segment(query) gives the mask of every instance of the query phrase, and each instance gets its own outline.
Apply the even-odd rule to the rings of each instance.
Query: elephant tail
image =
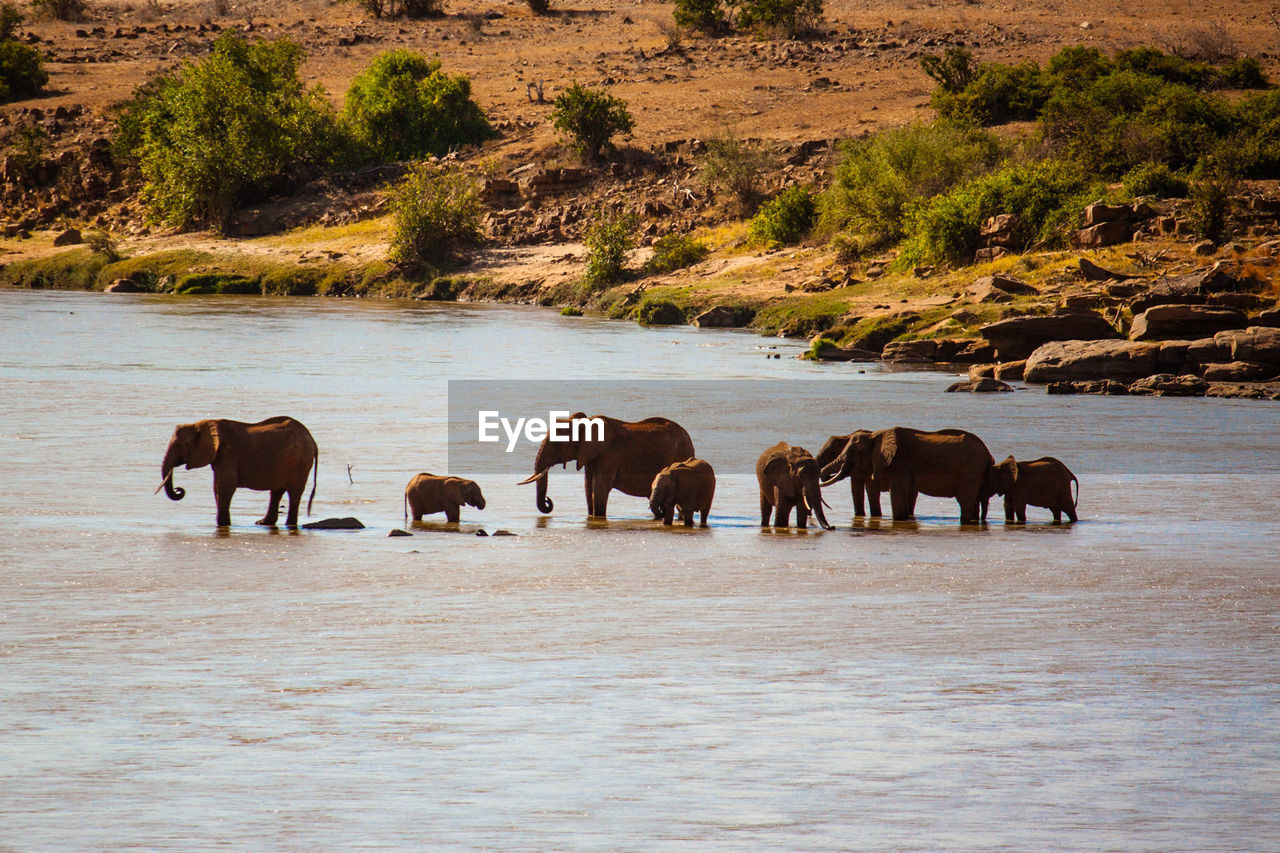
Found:
[[[1079,482],[1073,473],[1071,476],[1071,481],[1075,487],[1075,493],[1072,499],[1072,506],[1074,510],[1078,507],[1079,487]]]
[[[310,517],[312,510],[312,505],[318,481],[318,450],[315,455],[313,475],[313,486],[308,500],[307,513]]]

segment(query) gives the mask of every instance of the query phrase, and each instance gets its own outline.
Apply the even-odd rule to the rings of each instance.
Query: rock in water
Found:
[[[357,519],[353,517],[343,517],[339,518],[329,518],[318,521],[305,524],[301,526],[303,529],[316,530],[347,530],[364,529],[365,525]]]
[[[1011,386],[1006,383],[993,378],[986,377],[973,380],[957,382],[947,388],[946,392],[973,392],[977,393],[998,392],[1010,392],[1014,390]]]
[[[409,532],[402,529],[392,529],[387,536],[392,537],[401,537],[412,536],[413,534]]]

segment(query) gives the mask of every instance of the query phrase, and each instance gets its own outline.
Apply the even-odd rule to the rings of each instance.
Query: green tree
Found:
[[[372,156],[384,160],[398,160],[443,155],[453,148],[491,138],[494,132],[483,112],[471,98],[470,80],[464,75],[449,75],[442,70],[439,59],[430,59],[408,50],[397,50],[377,56],[368,69],[357,77],[347,93],[343,114],[344,122],[354,140]]]
[[[48,82],[48,75],[43,66],[43,56],[34,48],[20,43],[14,39],[17,29],[24,19],[15,4],[7,3],[0,4],[0,103],[23,98],[36,94]]]
[[[587,249],[587,264],[583,280],[590,290],[601,290],[625,280],[626,260],[634,247],[634,237],[637,221],[634,215],[612,215],[603,213],[586,228],[584,239]]]
[[[205,225],[218,229],[224,227],[235,208],[314,175],[331,163],[339,144],[336,117],[321,88],[305,89],[297,73],[304,51],[291,40],[249,43],[228,32],[215,41],[211,55],[143,88],[119,116],[117,149],[136,161],[144,179],[142,199],[158,219],[179,227]]]
[[[410,269],[445,262],[462,251],[480,242],[482,235],[480,222],[482,211],[479,186],[475,178],[457,167],[443,167],[423,161],[415,164],[393,191],[391,202],[394,224],[389,253],[393,261]]]
[[[741,27],[749,29],[780,29],[789,37],[813,31],[823,11],[823,0],[738,0],[738,23]]]
[[[726,9],[723,0],[675,0],[673,19],[676,25],[694,29],[709,33],[720,32],[728,27],[728,19]]]
[[[634,127],[634,121],[628,110],[625,101],[600,90],[592,90],[575,83],[555,98],[552,116],[553,127],[568,137],[587,162],[598,161],[602,149],[611,145],[612,138],[618,134],[629,134]]]

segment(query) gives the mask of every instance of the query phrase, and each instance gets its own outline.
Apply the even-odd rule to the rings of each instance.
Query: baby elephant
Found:
[[[655,517],[662,518],[664,525],[672,525],[677,507],[685,527],[693,527],[695,511],[701,513],[701,527],[705,528],[715,490],[715,475],[712,466],[704,460],[691,458],[684,461],[671,464],[659,472],[653,481],[651,489],[650,507]]]
[[[1077,521],[1078,480],[1065,464],[1051,456],[1020,463],[1010,456],[995,467],[995,493],[1003,495],[1006,521],[1026,523],[1026,508],[1028,504],[1047,508],[1053,513],[1054,523],[1061,523],[1061,516],[1064,512],[1072,523]],[[1076,496],[1072,495],[1071,483],[1076,483]]]
[[[424,514],[444,512],[449,523],[459,522],[459,505],[466,504],[481,510],[485,509],[485,500],[478,484],[471,480],[455,477],[439,476],[421,472],[409,482],[405,490],[405,515],[419,522]]]

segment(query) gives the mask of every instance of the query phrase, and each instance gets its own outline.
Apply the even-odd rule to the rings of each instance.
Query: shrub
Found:
[[[304,53],[293,41],[247,43],[228,32],[215,41],[211,55],[141,89],[119,117],[117,150],[136,160],[144,180],[142,198],[157,218],[183,228],[201,224],[222,229],[236,206],[265,196],[311,176],[330,163],[338,146],[335,117],[321,89],[305,90],[297,74]]]
[[[442,71],[440,62],[407,50],[397,50],[377,56],[368,69],[357,77],[348,91],[343,112],[344,122],[354,140],[372,156],[386,161],[445,155],[450,149],[490,138],[495,134],[484,114],[471,98],[470,81],[465,75],[452,76]]]
[[[1000,214],[1014,214],[1017,224],[1015,239],[1022,248],[1035,243],[1050,244],[1059,242],[1069,226],[1075,223],[1083,206],[1103,190],[1092,178],[1070,164],[1055,160],[1012,165],[966,182],[920,207],[913,213],[908,231],[911,235],[904,247],[898,263],[907,266],[924,263],[967,262],[974,254],[981,225],[989,217]]]
[[[749,233],[753,241],[771,247],[798,242],[812,229],[816,212],[816,205],[810,190],[804,187],[796,186],[787,189],[765,204],[750,222]]]
[[[1081,46],[1067,46],[1051,57],[1047,65],[1048,72],[1054,79],[1054,84],[1077,89],[1113,72],[1115,67],[1111,60],[1098,49]]]
[[[585,230],[584,241],[587,247],[587,264],[584,276],[584,282],[589,290],[601,290],[624,280],[627,257],[634,246],[633,237],[637,222],[633,215],[614,215],[602,214]]]
[[[681,308],[671,301],[646,298],[642,301],[637,310],[637,321],[644,325],[679,325],[685,323],[685,315]]]
[[[730,128],[708,140],[703,160],[702,173],[705,181],[719,190],[729,192],[734,196],[741,216],[753,215],[759,203],[761,195],[762,175],[768,163],[767,155],[757,146],[740,139]]]
[[[178,279],[174,292],[178,295],[260,295],[263,288],[257,279],[240,275],[212,272],[214,273],[196,273],[182,276]]]
[[[294,296],[311,296],[319,292],[321,283],[327,274],[324,270],[295,266],[282,266],[265,273],[261,278],[261,291],[267,295]]]
[[[960,121],[986,125],[1005,123],[1009,121],[1034,119],[1050,96],[1052,86],[1036,63],[1028,61],[1017,65],[988,64],[980,66],[979,73],[963,90],[954,93],[941,88],[934,93],[933,103],[940,116]]]
[[[47,134],[39,125],[18,125],[10,137],[6,158],[11,168],[26,176],[37,168],[47,155]]]
[[[118,244],[114,237],[106,230],[92,230],[84,233],[83,238],[85,243],[94,254],[103,258],[109,263],[114,263],[121,259],[118,248]]]
[[[929,76],[937,82],[940,90],[950,94],[956,94],[963,91],[978,75],[978,67],[973,58],[972,52],[963,47],[948,46],[941,55],[926,55],[920,61],[922,69]]]
[[[695,29],[709,33],[720,32],[728,27],[728,20],[725,6],[723,0],[674,0],[673,20],[677,26]]]
[[[583,316],[583,312],[580,308],[570,305],[562,308],[560,312],[560,316],[573,317],[578,317]]]
[[[39,14],[62,21],[76,21],[82,18],[87,7],[85,0],[31,0],[31,6]]]
[[[421,18],[439,16],[442,12],[442,0],[355,0],[360,7],[370,14],[377,18],[402,16],[410,18]]]
[[[1247,56],[1229,61],[1220,67],[1216,80],[1219,88],[1242,89],[1260,89],[1265,88],[1270,84],[1257,57]]]
[[[1123,176],[1123,189],[1128,197],[1150,196],[1158,198],[1181,198],[1187,196],[1189,185],[1186,179],[1176,173],[1163,163],[1146,163],[1136,166]]]
[[[1191,188],[1189,218],[1194,234],[1199,238],[1209,240],[1216,244],[1221,243],[1228,234],[1232,200],[1238,192],[1238,182],[1229,169],[1217,162],[1209,162],[1197,170],[1196,180]]]
[[[536,14],[544,14],[550,9],[550,0],[527,0],[527,3],[530,9]]]
[[[819,198],[820,219],[824,232],[847,230],[866,236],[871,244],[893,243],[905,236],[905,221],[913,206],[951,188],[959,182],[991,170],[1001,158],[1002,146],[992,133],[948,123],[918,124],[879,133],[866,139],[849,141],[844,145],[841,159],[834,170],[830,187]]]
[[[391,205],[394,223],[390,246],[390,258],[402,266],[412,269],[443,262],[462,250],[478,243],[481,238],[480,220],[482,211],[478,181],[457,167],[439,167],[426,162],[421,162],[414,165],[393,191]]]
[[[38,93],[48,80],[48,74],[43,67],[43,58],[39,51],[28,45],[22,44],[13,39],[17,29],[22,22],[22,15],[12,3],[0,4],[0,103],[26,98]]]
[[[574,146],[588,162],[596,162],[603,147],[610,146],[612,138],[619,133],[629,134],[634,126],[634,121],[627,109],[626,102],[603,91],[592,90],[575,83],[555,98],[552,116],[553,127],[569,138]]]
[[[823,9],[822,0],[737,0],[738,22],[742,27],[753,29],[779,29],[789,37],[812,32],[815,28]]]
[[[704,259],[709,251],[705,244],[686,235],[669,234],[656,240],[653,245],[653,253],[643,267],[647,274],[660,274],[688,267]]]

